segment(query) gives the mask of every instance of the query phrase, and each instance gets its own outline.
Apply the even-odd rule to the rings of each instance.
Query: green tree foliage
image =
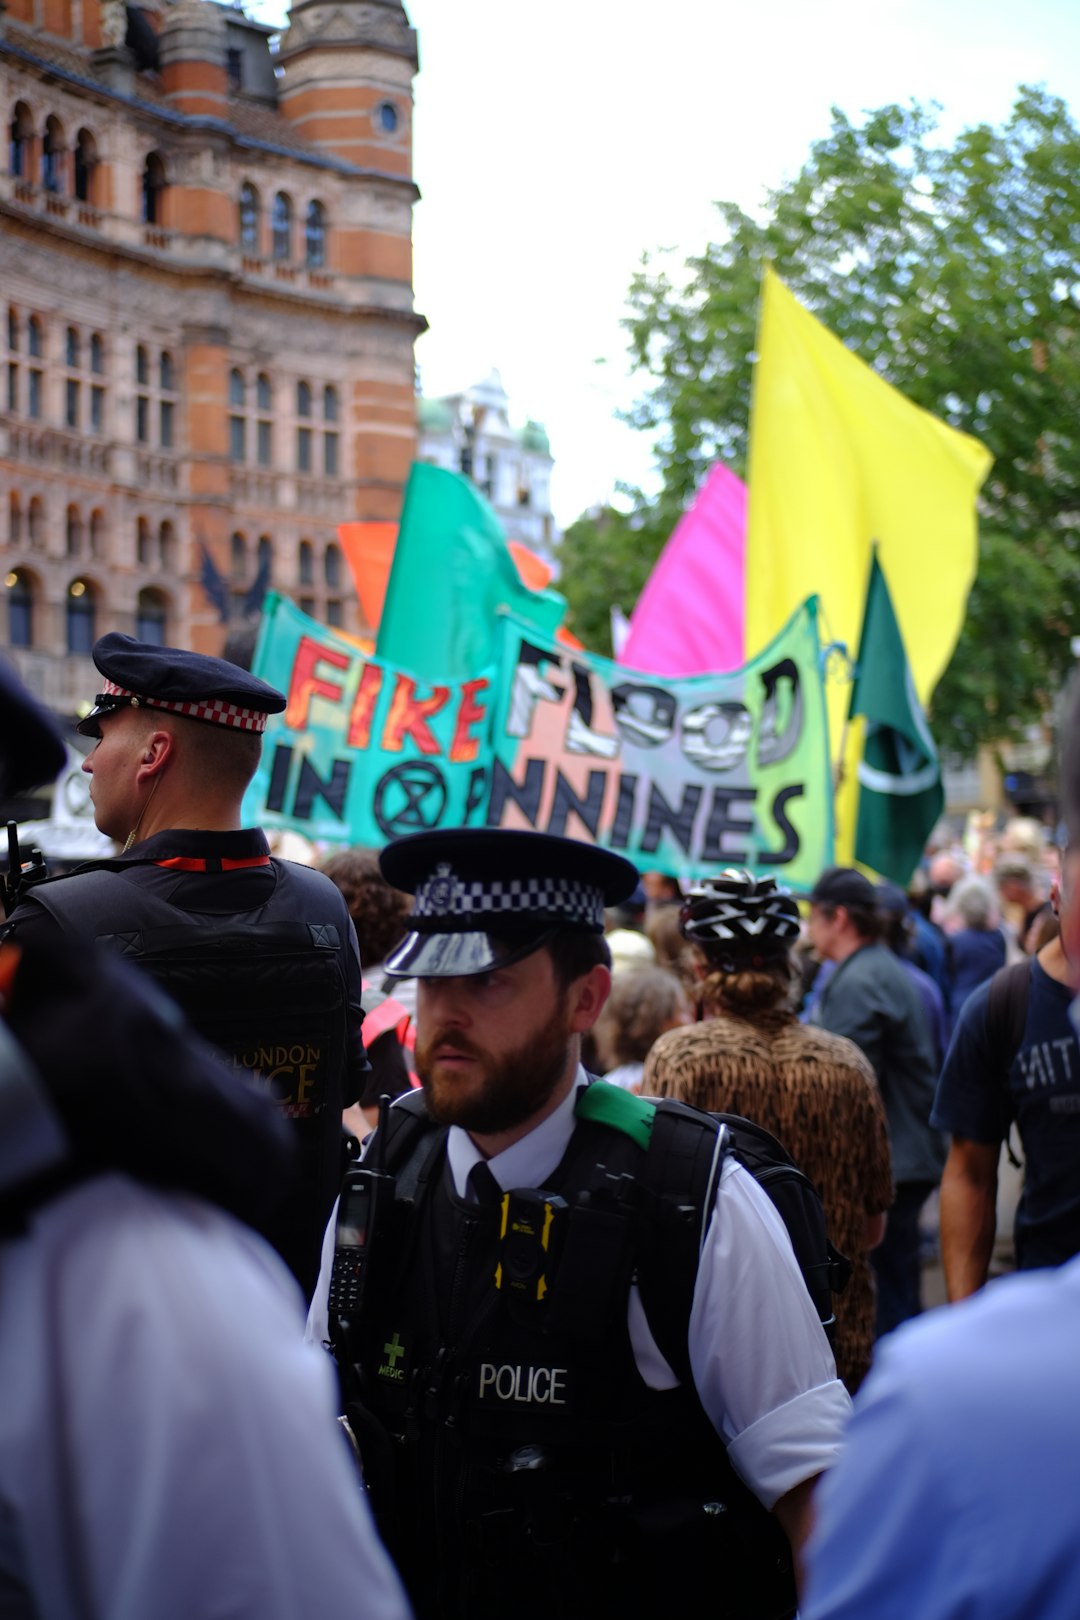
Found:
[[[1063,102],[1038,89],[1022,88],[1011,116],[1001,129],[983,125],[964,131],[951,146],[936,139],[934,113],[917,105],[884,107],[855,122],[834,109],[829,135],[814,145],[798,178],[769,194],[760,219],[722,202],[718,238],[677,277],[647,258],[630,287],[629,352],[650,383],[628,419],[654,436],[663,492],[612,529],[619,543],[609,556],[591,557],[588,590],[568,554],[562,584],[582,626],[596,616],[583,599],[593,589],[628,606],[651,562],[652,540],[669,532],[714,459],[744,469],[759,283],[766,259],[823,323],[911,399],[984,442],[996,458],[980,504],[981,562],[963,637],[933,702],[934,729],[944,750],[967,756],[978,742],[1010,738],[1047,708],[1070,660],[1069,640],[1080,624],[1075,604],[1080,568],[1080,135]],[[633,535],[649,541],[634,555]]]

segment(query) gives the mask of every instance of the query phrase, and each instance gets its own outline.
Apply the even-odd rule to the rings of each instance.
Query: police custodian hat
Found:
[[[184,650],[145,643],[117,632],[99,638],[91,655],[104,680],[102,690],[96,695],[93,708],[79,723],[76,730],[89,737],[100,737],[99,720],[125,706],[155,708],[192,719],[254,733],[265,731],[268,715],[283,712],[287,698],[272,686],[226,660]]]
[[[477,974],[518,961],[541,947],[555,931],[565,929],[593,933],[603,932],[605,907],[625,901],[639,883],[637,869],[626,859],[612,852],[570,839],[529,831],[454,828],[420,833],[389,843],[380,854],[381,872],[392,886],[416,896],[407,937],[385,960],[388,976],[447,977]]]

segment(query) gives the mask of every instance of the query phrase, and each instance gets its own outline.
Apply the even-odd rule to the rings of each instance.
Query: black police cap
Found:
[[[287,698],[272,686],[227,660],[185,650],[144,643],[117,632],[100,637],[93,650],[93,661],[104,678],[103,690],[96,695],[93,708],[76,728],[86,736],[100,736],[99,719],[125,706],[152,708],[245,732],[262,733],[269,715],[284,711]]]
[[[389,884],[416,896],[410,933],[384,964],[390,976],[443,977],[476,974],[520,959],[540,947],[558,929],[601,934],[605,909],[628,898],[638,885],[638,871],[628,860],[607,850],[570,839],[526,831],[452,828],[421,833],[392,842],[380,854],[380,867]]]

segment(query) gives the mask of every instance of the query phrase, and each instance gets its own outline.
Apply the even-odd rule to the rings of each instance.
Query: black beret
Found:
[[[63,767],[66,757],[64,744],[55,722],[26,689],[13,669],[0,659],[0,793],[18,793],[53,781]]]
[[[575,840],[526,831],[452,828],[425,832],[391,842],[380,854],[380,867],[389,884],[416,896],[408,937],[386,961],[390,974],[439,977],[479,973],[524,956],[557,929],[602,933],[604,909],[628,899],[638,884],[638,870],[626,859],[607,850]]]
[[[283,712],[287,698],[272,686],[229,661],[185,650],[140,642],[123,634],[111,633],[99,638],[93,650],[94,663],[105,679],[103,689],[95,698],[94,707],[76,728],[87,736],[100,736],[99,718],[125,706],[146,706],[243,731],[258,733],[264,731],[268,715]]]

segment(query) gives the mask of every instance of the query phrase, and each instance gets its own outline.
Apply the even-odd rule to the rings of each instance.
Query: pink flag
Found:
[[[644,588],[631,619],[631,631],[618,662],[641,672],[676,676],[735,670],[745,662],[745,554],[747,491],[743,481],[718,462],[710,470],[691,507],[679,521]]]

